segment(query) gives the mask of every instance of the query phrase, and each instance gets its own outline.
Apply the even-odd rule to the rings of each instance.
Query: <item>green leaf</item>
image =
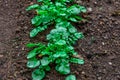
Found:
[[[40,69],[47,71],[50,71],[51,69],[49,65],[45,66],[40,65],[39,68]]]
[[[57,59],[56,59],[55,63],[57,64],[61,63],[61,59],[59,58]]]
[[[37,69],[32,72],[32,76],[33,80],[42,80],[45,76],[45,72],[43,70]]]
[[[39,46],[39,47],[34,49],[28,53],[27,58],[28,59],[35,57],[36,55],[40,53],[43,48],[45,48],[45,45],[43,45]]]
[[[70,22],[64,21],[63,20],[58,18],[58,19],[55,20],[57,24],[56,25],[55,27],[57,28],[61,27],[65,28],[71,25]]]
[[[40,45],[40,43],[28,43],[26,46],[29,48],[36,47]]]
[[[61,12],[60,14],[59,12],[59,16],[66,16],[66,13],[65,12]]]
[[[77,29],[73,27],[71,27],[70,29],[69,27],[69,32],[72,33],[78,32],[77,31]]]
[[[85,38],[84,37],[83,33],[80,32],[78,33],[73,34],[75,35],[75,37],[79,39],[80,38],[81,39]]]
[[[72,58],[71,57],[70,62],[78,64],[84,64],[84,60],[76,58]]]
[[[61,63],[61,64],[56,66],[56,70],[62,74],[69,74],[70,72],[70,68],[69,64],[67,64]]]
[[[67,76],[65,80],[76,80],[76,79],[75,75],[71,75]]]
[[[31,23],[36,26],[38,26],[42,23],[41,16],[36,16],[31,19]]]
[[[48,6],[50,5],[41,5],[41,10],[48,10]]]
[[[75,5],[71,6],[70,8],[68,8],[67,12],[72,13],[70,14],[75,14],[75,15],[80,13],[81,12],[85,13],[87,11],[85,7],[84,6]]]
[[[29,43],[26,45],[28,48],[37,47],[41,47],[41,48],[45,47],[45,45],[41,43]]]
[[[83,6],[79,6],[80,11],[84,13],[88,12],[87,11],[87,9]]]
[[[60,52],[58,52],[52,55],[56,58],[61,57],[67,57],[67,56],[66,52],[62,51]]]
[[[40,8],[39,7],[39,5],[38,4],[34,4],[26,8],[27,11],[34,9]]]
[[[63,7],[64,6],[61,2],[57,2],[54,4],[58,7]]]
[[[77,22],[77,19],[73,17],[70,17],[69,19],[70,21]]]
[[[72,55],[77,55],[78,53],[73,50],[72,52],[71,50]]]
[[[30,33],[30,37],[34,37],[40,32],[46,29],[47,27],[47,25],[46,25],[42,27],[40,27],[40,26],[36,28],[33,29]]]
[[[28,43],[26,46],[29,48],[31,48],[37,46],[36,44],[32,43]]]
[[[70,2],[74,0],[66,0],[66,2]]]
[[[35,58],[30,58],[32,59],[29,59],[27,63],[27,67],[32,68],[34,68],[40,65],[40,61]]]
[[[65,45],[66,43],[66,41],[64,40],[60,40],[58,41],[54,44],[61,45]]]
[[[52,52],[48,52],[47,50],[48,49],[44,50],[40,53],[43,55],[48,55]]]
[[[37,14],[41,15],[45,14],[49,13],[48,12],[44,10],[38,10],[40,9],[36,10],[37,12]]]
[[[28,59],[29,59],[36,56],[38,53],[37,52],[37,48],[34,49],[28,53],[27,58]]]
[[[50,66],[46,66],[45,69],[46,71],[50,71],[51,67],[50,69]]]
[[[42,2],[44,0],[37,0],[37,2]]]
[[[43,66],[47,66],[50,62],[48,57],[43,57],[41,60],[41,65]]]
[[[30,37],[35,37],[41,30],[41,28],[39,27],[35,28],[30,32]]]
[[[69,8],[68,9],[68,13],[75,14],[75,15],[80,13],[80,9],[75,5],[74,5]]]
[[[74,18],[75,18],[79,21],[85,20],[81,17],[79,16],[74,16]]]
[[[75,42],[76,41],[72,40],[72,38],[67,39],[69,40],[70,44],[75,44]]]
[[[65,50],[70,51],[75,49],[71,46],[69,46],[65,48],[67,49]]]

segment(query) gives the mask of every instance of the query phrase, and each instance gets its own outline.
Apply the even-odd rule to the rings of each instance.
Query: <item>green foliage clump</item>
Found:
[[[32,25],[36,26],[35,27],[30,33],[30,38],[34,37],[39,33],[45,30],[53,24],[55,25],[55,28],[50,31],[46,38],[48,41],[48,43],[47,44],[39,43],[31,43],[27,44],[27,47],[34,49],[30,51],[27,56],[28,61],[27,63],[27,67],[31,68],[35,68],[36,69],[32,72],[32,76],[33,80],[41,80],[45,77],[46,71],[50,71],[50,65],[51,63],[55,63],[56,64],[55,69],[60,73],[65,75],[70,74],[70,63],[84,64],[84,60],[82,59],[73,57],[73,56],[77,56],[78,54],[79,53],[75,52],[74,48],[72,45],[79,39],[85,38],[82,32],[77,32],[77,30],[72,24],[72,22],[77,22],[83,20],[83,18],[78,14],[86,12],[86,8],[84,6],[76,5],[68,6],[67,4],[74,0],[53,0],[55,1],[47,0],[38,0],[36,1],[41,3],[39,4],[34,4],[30,6],[26,9],[27,11],[31,10],[35,10],[37,13],[31,20]],[[76,80],[76,79],[75,75],[68,75],[70,76],[66,77],[66,80]]]

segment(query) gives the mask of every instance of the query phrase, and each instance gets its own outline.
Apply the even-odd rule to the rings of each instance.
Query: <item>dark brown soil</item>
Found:
[[[76,74],[77,78],[77,80],[120,80],[120,0],[81,0],[83,1],[75,0],[80,4],[84,5],[88,8],[88,12],[89,13],[82,15],[88,19],[88,22],[84,22],[80,24],[76,24],[76,27],[85,34],[85,39],[78,41],[78,43],[75,48],[84,58],[85,60],[85,64],[83,65],[72,64],[71,67],[71,73],[72,73]],[[26,65],[27,60],[26,57],[28,50],[25,46],[25,44],[31,41],[32,42],[39,41],[43,41],[44,37],[46,33],[43,33],[39,35],[38,40],[29,38],[29,31],[34,27],[30,24],[30,20],[33,15],[32,12],[27,12],[26,13],[25,8],[29,5],[36,1],[34,0],[0,0],[0,80],[32,80],[31,77],[31,71],[34,71],[32,70],[27,68]],[[54,69],[54,65],[53,68],[50,73],[48,71],[46,78],[43,80],[64,80],[65,76],[58,74]]]

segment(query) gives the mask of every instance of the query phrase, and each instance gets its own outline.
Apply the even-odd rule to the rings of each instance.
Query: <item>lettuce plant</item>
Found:
[[[34,37],[39,33],[45,30],[53,24],[55,25],[54,27],[46,37],[46,38],[48,41],[48,43],[47,44],[39,43],[29,43],[28,42],[27,47],[34,49],[30,51],[27,56],[28,61],[27,63],[27,67],[36,69],[32,72],[32,76],[33,80],[41,80],[44,78],[47,71],[50,71],[51,67],[50,65],[52,64],[56,64],[55,69],[61,74],[67,75],[70,74],[70,63],[84,64],[84,60],[79,58],[73,57],[78,55],[78,54],[74,49],[73,44],[75,44],[78,39],[80,39],[84,38],[84,36],[82,32],[78,32],[76,28],[72,25],[73,22],[77,22],[83,20],[83,18],[78,14],[86,12],[86,8],[83,6],[77,5],[75,4],[70,6],[66,5],[73,0],[53,0],[55,1],[47,0],[38,0],[36,1],[40,4],[34,4],[30,6],[26,9],[27,11],[34,10],[35,10],[37,14],[31,19],[31,23],[36,27],[30,32],[30,38]],[[70,75],[64,80],[76,80],[76,79],[75,75]]]

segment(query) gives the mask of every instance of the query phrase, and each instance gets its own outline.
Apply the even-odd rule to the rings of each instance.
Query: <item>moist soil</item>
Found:
[[[83,17],[87,19],[89,21],[84,21],[80,23],[75,24],[77,29],[82,32],[84,33],[85,37],[84,39],[78,41],[76,45],[75,46],[75,50],[83,57],[85,61],[84,65],[71,64],[71,74],[76,74],[77,80],[120,80],[120,0],[76,0],[76,3],[87,7],[88,11],[86,14],[83,14]],[[26,66],[26,62],[27,62],[26,56],[29,50],[29,49],[24,46],[29,42],[46,42],[45,37],[49,32],[49,30],[39,34],[36,38],[29,38],[29,33],[30,31],[33,27],[30,22],[30,19],[34,16],[34,12],[27,12],[26,13],[25,8],[31,4],[35,3],[35,0],[0,0],[0,80],[32,80],[31,75],[32,69],[28,69]],[[65,76],[58,73],[54,70],[54,64],[51,71],[47,73],[46,78],[45,76],[44,80],[64,80]]]

